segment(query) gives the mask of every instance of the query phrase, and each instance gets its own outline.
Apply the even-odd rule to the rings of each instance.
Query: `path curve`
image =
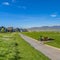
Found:
[[[22,34],[20,34],[21,37],[30,44],[32,45],[30,46],[32,46],[36,49],[44,54],[52,60],[60,60],[60,50],[47,46],[43,44],[41,44],[34,39],[30,37],[26,36]]]

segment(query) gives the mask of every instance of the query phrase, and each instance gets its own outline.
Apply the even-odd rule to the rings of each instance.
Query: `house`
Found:
[[[13,32],[13,27],[8,27],[7,30],[7,32]]]

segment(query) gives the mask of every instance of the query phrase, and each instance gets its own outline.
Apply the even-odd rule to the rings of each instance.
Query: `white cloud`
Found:
[[[28,8],[25,6],[16,6],[19,8],[24,9]]]
[[[52,14],[51,17],[57,17],[57,15],[56,14]]]
[[[7,6],[11,4],[8,2],[4,2],[1,4],[6,5],[7,5]]]
[[[60,18],[55,18],[59,20],[60,20]]]
[[[17,0],[12,0],[12,2],[15,2]]]
[[[26,6],[22,6],[23,9],[26,9]]]
[[[21,8],[21,6],[16,6],[19,8]]]

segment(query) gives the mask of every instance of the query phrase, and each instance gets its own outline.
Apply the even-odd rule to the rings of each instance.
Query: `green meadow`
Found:
[[[22,33],[33,38],[37,40],[39,40],[40,36],[53,38],[55,40],[53,40],[49,42],[46,42],[44,43],[55,47],[60,48],[60,32],[24,32]]]
[[[29,44],[21,38],[18,34],[19,33],[0,33],[0,60],[48,60],[50,59],[43,54],[35,49]]]

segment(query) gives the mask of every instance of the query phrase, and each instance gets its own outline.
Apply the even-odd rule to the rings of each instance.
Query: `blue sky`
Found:
[[[17,27],[25,27],[23,28],[34,27],[45,26],[49,26],[60,25],[60,0],[0,0],[0,26],[5,26],[6,27],[10,26]]]

